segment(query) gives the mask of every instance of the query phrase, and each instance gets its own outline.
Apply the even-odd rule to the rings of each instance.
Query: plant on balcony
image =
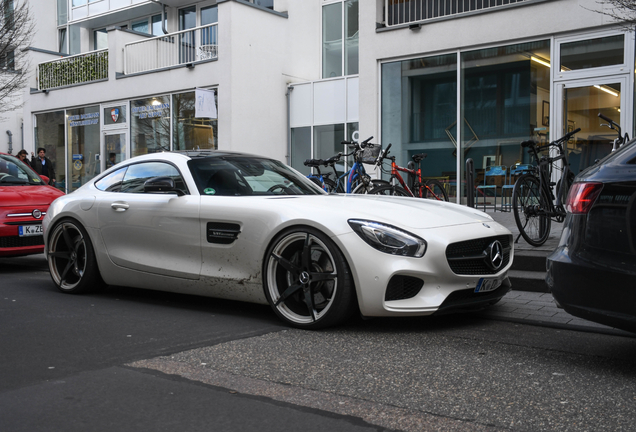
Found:
[[[77,56],[57,61],[40,64],[38,68],[38,75],[39,89],[41,90],[85,83],[108,78],[108,50],[102,51],[81,56]]]

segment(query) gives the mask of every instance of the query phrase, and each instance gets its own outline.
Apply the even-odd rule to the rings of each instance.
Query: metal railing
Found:
[[[423,21],[436,18],[458,15],[470,12],[481,11],[524,2],[529,0],[385,0],[384,12],[387,26],[392,26]]]
[[[82,84],[105,79],[108,79],[108,49],[103,49],[86,53],[66,57],[59,59],[39,63],[37,67],[38,90],[44,90],[72,85]]]
[[[130,74],[154,70],[206,60],[214,59],[218,57],[217,28],[218,24],[203,26],[129,43],[124,45],[124,74]]]

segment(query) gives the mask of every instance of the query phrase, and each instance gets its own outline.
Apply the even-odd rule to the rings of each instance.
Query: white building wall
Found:
[[[39,46],[45,49],[56,50],[56,38],[52,37],[57,35],[56,19],[57,13],[55,1],[47,1],[36,4],[30,2],[31,14],[37,32],[33,34],[32,46]],[[16,154],[24,145],[22,137],[22,122],[24,109],[21,108],[14,111],[0,114],[0,152],[9,152],[9,135],[7,131],[11,132],[12,136],[12,154]],[[22,56],[23,61],[17,60],[16,68],[26,70],[29,75],[28,82],[31,82],[34,72],[34,61],[29,52],[24,52]],[[16,103],[19,105],[24,100],[24,92],[20,91],[16,93]]]

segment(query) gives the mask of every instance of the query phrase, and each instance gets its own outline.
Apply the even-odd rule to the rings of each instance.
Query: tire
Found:
[[[435,180],[430,180],[426,182],[426,187],[422,188],[422,192],[421,197],[428,199],[434,199],[438,200],[449,201],[448,195],[443,185],[439,181]]]
[[[47,258],[51,276],[58,289],[63,292],[77,294],[95,291],[105,286],[100,274],[92,244],[86,230],[76,221],[72,219],[64,219],[54,225],[49,236]]]
[[[379,187],[386,186],[390,186],[390,183],[388,181],[379,179],[372,179],[368,184],[360,183],[351,193],[358,194],[367,194],[372,193],[373,190]]]
[[[296,227],[281,232],[272,242],[266,253],[263,263],[263,282],[266,298],[277,316],[291,326],[304,329],[320,329],[341,323],[352,315],[356,304],[354,286],[350,270],[343,255],[335,244],[324,233],[309,227]]]
[[[324,183],[326,187],[326,191],[330,193],[336,193],[337,191],[337,184],[332,180],[328,178],[324,178]]]
[[[394,186],[388,185],[390,186],[382,186],[374,189],[369,193],[379,195],[402,196],[410,197],[411,196],[405,189],[400,186]]]
[[[512,198],[513,202],[513,210],[515,221],[520,233],[527,242],[533,246],[539,246],[545,243],[550,233],[551,219],[545,212],[548,207],[549,200],[544,191],[540,190],[540,181],[532,174],[525,174],[518,178],[514,185]]]

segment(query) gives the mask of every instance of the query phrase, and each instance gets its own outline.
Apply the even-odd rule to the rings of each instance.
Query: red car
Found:
[[[0,153],[0,257],[12,257],[43,253],[44,245],[41,222],[51,202],[65,193],[47,184],[49,179],[44,176],[40,177],[30,166],[11,155]]]

